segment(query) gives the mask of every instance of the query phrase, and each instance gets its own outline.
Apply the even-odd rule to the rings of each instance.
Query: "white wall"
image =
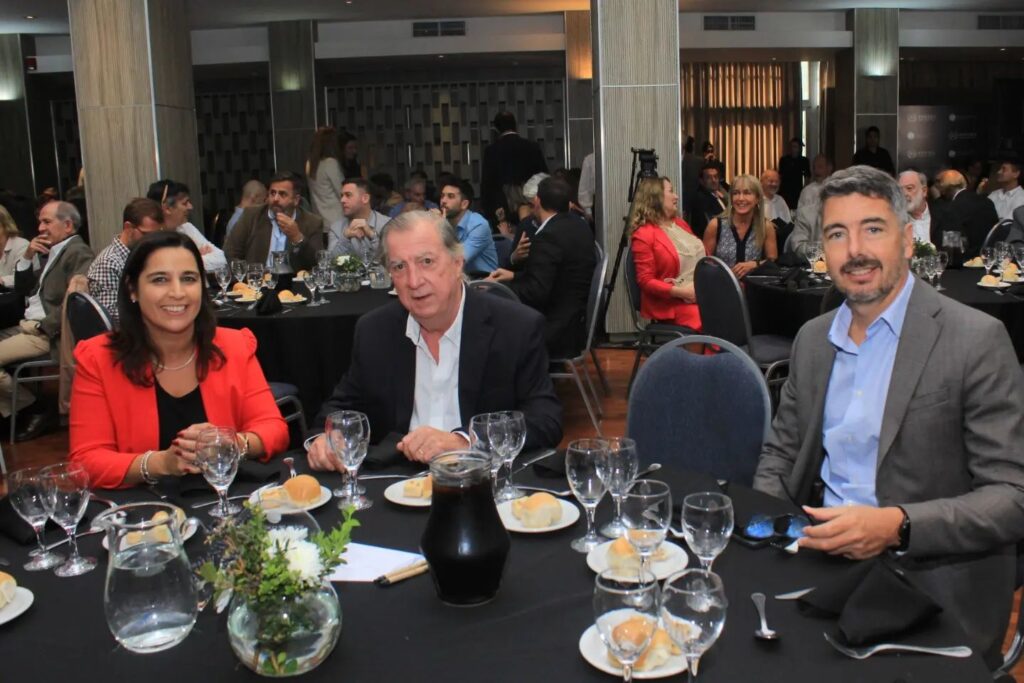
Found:
[[[820,12],[765,12],[753,13],[756,18],[756,31],[704,31],[702,18],[708,13],[679,13],[680,49],[738,48],[843,48],[852,46],[852,32],[846,30],[846,13],[842,11],[824,11]],[[733,13],[748,15],[752,13]]]
[[[191,30],[192,61],[194,65],[229,63],[260,62],[268,61],[269,57],[268,34],[265,26],[228,29],[208,30]]]
[[[994,12],[943,12],[909,11],[900,11],[900,24],[899,39],[901,47],[947,47],[951,48],[966,47],[1007,47],[1024,45],[1024,31],[977,30],[977,18],[978,14],[1001,14]]]

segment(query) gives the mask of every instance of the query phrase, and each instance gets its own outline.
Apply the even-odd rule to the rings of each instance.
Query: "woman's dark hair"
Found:
[[[217,325],[208,294],[208,285],[201,255],[191,238],[175,231],[158,231],[143,236],[132,248],[125,264],[118,291],[118,308],[120,316],[120,326],[111,336],[108,346],[115,352],[115,363],[119,363],[132,384],[145,387],[153,386],[155,379],[151,367],[155,350],[145,325],[139,305],[131,301],[132,291],[137,292],[140,277],[150,256],[158,250],[168,248],[182,248],[188,250],[194,257],[202,286],[202,293],[199,312],[195,320],[194,335],[197,346],[196,365],[198,380],[203,381],[210,370],[221,367],[225,361],[224,353],[213,343]]]
[[[308,174],[311,180],[315,178],[320,161],[326,158],[333,158],[341,160],[342,152],[339,142],[339,136],[335,128],[331,126],[325,126],[318,129],[313,136],[308,161],[309,165]]]

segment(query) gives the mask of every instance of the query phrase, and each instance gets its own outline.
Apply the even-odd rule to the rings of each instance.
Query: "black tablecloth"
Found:
[[[573,527],[549,534],[514,535],[502,588],[494,601],[481,607],[457,608],[440,604],[427,574],[388,588],[358,583],[336,584],[343,615],[342,632],[336,649],[325,663],[303,678],[310,681],[388,682],[395,681],[613,681],[586,663],[578,652],[578,638],[592,623],[593,576],[582,555],[570,550],[569,541],[583,532],[583,517]],[[730,604],[723,636],[702,659],[699,680],[705,683],[828,681],[853,683],[911,681],[970,683],[991,680],[980,658],[956,659],[917,655],[884,655],[861,661],[851,660],[830,649],[821,634],[835,623],[799,615],[795,602],[768,601],[768,619],[781,638],[772,644],[753,639],[757,616],[749,597],[752,590],[772,594],[813,586],[843,561],[804,551],[793,557],[775,549],[751,550],[733,542],[714,564],[723,579]],[[51,572],[29,573],[14,568],[18,582],[35,593],[35,603],[25,614],[0,628],[0,670],[4,681],[73,681],[79,683],[139,680],[155,683],[257,680],[236,661],[227,640],[225,618],[208,607],[185,642],[168,651],[142,656],[118,649],[106,625],[103,610],[105,556],[97,536],[81,539],[82,552],[101,558],[101,568],[80,578],[58,579]],[[429,511],[398,507],[384,500],[382,490],[395,480],[366,481],[374,508],[357,514],[362,524],[354,533],[354,541],[415,551]],[[755,511],[781,512],[787,504],[735,486],[730,491],[740,520]],[[708,478],[664,469],[658,474],[672,485],[674,497],[715,486]],[[962,644],[964,634],[946,617],[941,617],[931,634],[932,644]],[[26,549],[0,536],[0,555],[19,563],[25,560]],[[314,512],[321,525],[332,525],[340,515],[330,503]],[[145,489],[111,494],[120,500],[154,499]],[[203,551],[199,539],[185,544],[193,558]],[[606,520],[611,512],[606,500],[598,511],[599,521]],[[565,480],[542,480],[557,488],[565,488]],[[336,483],[334,476],[320,477],[325,486]],[[238,484],[231,493],[256,486]]]
[[[304,304],[285,306],[283,312],[268,316],[260,316],[244,307],[218,311],[218,323],[226,327],[251,329],[258,341],[257,356],[268,381],[288,382],[297,386],[307,417],[315,415],[323,402],[330,394],[349,365],[355,324],[359,316],[396,299],[385,291],[365,288],[355,293],[327,293],[328,304],[311,308]],[[296,284],[294,290],[309,295],[301,285]]]
[[[824,286],[813,287],[792,291],[770,279],[747,278],[746,292],[753,333],[795,336],[801,325],[819,314],[823,296],[828,288]],[[1024,298],[1016,294],[1001,293],[978,287],[977,283],[984,274],[984,269],[963,269],[944,271],[941,280],[944,294],[964,304],[982,311],[1002,321],[1006,327],[1020,359],[1024,361]]]
[[[12,291],[0,292],[0,329],[16,326],[24,316],[24,297]]]

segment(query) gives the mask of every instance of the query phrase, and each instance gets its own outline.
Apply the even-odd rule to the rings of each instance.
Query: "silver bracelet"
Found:
[[[158,483],[158,479],[152,476],[149,471],[148,465],[150,457],[153,455],[154,451],[150,450],[142,454],[140,465],[140,471],[142,478],[145,483],[150,485]]]

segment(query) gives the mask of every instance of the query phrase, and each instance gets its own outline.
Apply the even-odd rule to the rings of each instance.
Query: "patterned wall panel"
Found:
[[[412,170],[421,169],[433,178],[442,171],[449,171],[472,182],[478,193],[483,151],[491,136],[489,124],[498,110],[507,109],[515,113],[520,133],[540,144],[550,169],[564,167],[565,129],[563,81],[556,79],[537,80],[342,86],[324,88],[328,123],[356,135],[360,141],[360,157],[371,173],[388,172],[400,186]]]
[[[78,115],[76,101],[72,100],[51,100],[50,105],[52,127],[61,192],[77,185],[79,171],[82,166],[82,158],[80,145]]]

